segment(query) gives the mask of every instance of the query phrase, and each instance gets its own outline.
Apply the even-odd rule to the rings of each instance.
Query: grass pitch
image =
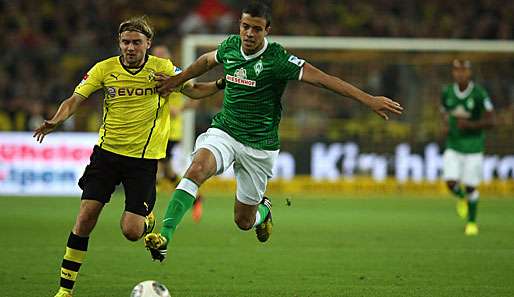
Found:
[[[196,225],[188,214],[177,231],[165,263],[152,262],[141,241],[136,243],[127,242],[120,232],[119,221],[123,206],[121,195],[117,194],[106,208],[91,238],[88,253],[79,275],[74,297],[128,297],[133,286],[140,281],[154,279],[164,283],[175,296],[224,296],[353,296],[465,296],[469,297],[514,296],[514,199],[499,199],[484,197],[481,201],[479,212],[480,236],[472,238],[463,235],[464,223],[455,215],[453,199],[422,199],[382,197],[351,198],[317,197],[292,197],[292,206],[286,206],[285,197],[274,197],[274,233],[267,244],[258,243],[253,232],[242,232],[234,225],[232,216],[233,198],[231,193],[227,195],[207,195],[202,223]],[[68,234],[72,226],[79,204],[79,198],[25,198],[1,197],[0,201],[2,233],[0,244],[0,297],[52,297],[58,286],[58,272]],[[155,211],[161,219],[167,202],[167,196],[160,196]]]

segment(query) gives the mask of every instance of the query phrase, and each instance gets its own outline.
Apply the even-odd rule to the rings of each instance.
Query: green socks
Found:
[[[468,201],[468,222],[472,222],[475,223],[476,221],[477,207],[478,201]]]
[[[476,222],[477,209],[479,197],[479,191],[477,190],[472,191],[474,192],[469,193],[468,202],[468,221],[474,223]]]
[[[166,211],[165,217],[163,221],[163,225],[161,228],[160,233],[170,242],[172,238],[177,226],[180,222],[185,214],[192,206],[196,197],[181,189],[177,189],[173,194]]]
[[[457,183],[451,190],[453,194],[454,194],[460,199],[464,198],[465,196],[465,194],[460,185]]]
[[[258,207],[256,215],[256,221],[254,225],[255,226],[256,226],[262,223],[268,215],[269,211],[268,207],[267,207],[263,204],[259,204]]]

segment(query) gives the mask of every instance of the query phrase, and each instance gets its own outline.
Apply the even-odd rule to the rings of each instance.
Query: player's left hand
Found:
[[[369,106],[373,111],[386,120],[390,119],[389,118],[388,114],[389,112],[400,115],[403,112],[404,108],[397,102],[393,100],[383,96],[373,96],[371,101],[369,102]]]
[[[171,93],[177,89],[182,85],[178,82],[177,76],[170,76],[163,73],[155,73],[155,81],[157,81],[157,86],[159,94],[164,97],[168,96]]]

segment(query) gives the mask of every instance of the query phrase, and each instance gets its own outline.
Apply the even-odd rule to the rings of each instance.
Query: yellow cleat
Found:
[[[478,227],[476,223],[474,223],[470,222],[466,224],[465,229],[465,235],[470,236],[474,236],[478,235],[479,231]]]
[[[151,233],[154,229],[156,223],[155,220],[155,216],[153,212],[150,212],[145,218],[144,222],[145,226],[145,230],[143,234],[143,236],[145,236]]]
[[[161,234],[151,233],[144,237],[144,243],[146,248],[150,251],[151,255],[151,256],[154,261],[157,260],[161,262],[164,260],[167,254],[167,239],[163,236]]]
[[[459,199],[456,204],[456,210],[459,217],[463,219],[466,219],[468,215],[468,204],[466,199]]]
[[[70,292],[62,290],[59,290],[55,296],[53,297],[72,297],[72,294]]]

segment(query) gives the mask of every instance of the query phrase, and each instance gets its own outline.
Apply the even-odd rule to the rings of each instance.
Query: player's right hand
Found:
[[[43,139],[44,139],[45,135],[51,132],[56,129],[58,125],[59,124],[55,122],[50,120],[45,120],[39,127],[35,129],[33,136],[34,137],[35,137],[37,142],[42,143]]]
[[[373,111],[386,120],[390,119],[387,113],[392,113],[396,114],[401,115],[404,109],[399,103],[386,97],[380,96],[373,96],[373,100],[369,101],[368,105]]]
[[[157,90],[160,95],[164,97],[168,96],[168,95],[181,85],[181,83],[180,79],[178,75],[174,76],[169,76],[165,74],[161,73],[155,73],[155,81],[157,81]]]

